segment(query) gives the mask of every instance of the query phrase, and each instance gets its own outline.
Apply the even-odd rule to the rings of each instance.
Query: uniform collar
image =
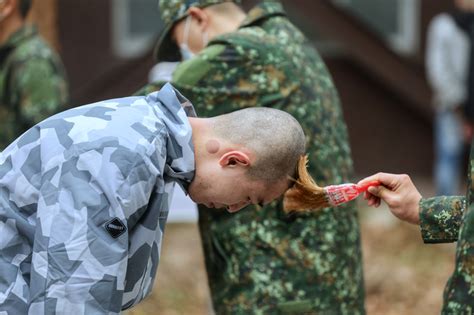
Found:
[[[265,1],[256,6],[248,12],[246,19],[241,24],[240,28],[251,26],[257,24],[262,20],[267,19],[273,16],[286,16],[285,12],[282,5],[277,1]]]
[[[167,151],[167,160],[164,171],[165,175],[168,179],[177,182],[186,192],[194,176],[195,172],[194,146],[192,140],[192,129],[187,117],[197,117],[194,108],[190,101],[185,98],[179,91],[175,90],[171,84],[167,83],[157,92],[152,93],[147,96],[147,101],[149,104],[156,105],[161,120],[164,124],[168,132]]]

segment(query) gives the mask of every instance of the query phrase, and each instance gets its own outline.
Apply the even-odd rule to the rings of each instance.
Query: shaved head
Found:
[[[219,116],[213,118],[214,122],[213,127],[216,135],[234,144],[241,145],[255,152],[256,160],[249,168],[248,175],[257,180],[273,181],[289,177],[295,178],[297,166],[299,159],[305,153],[305,138],[303,130],[297,120],[289,114],[283,111],[271,108],[259,107],[254,107],[236,111],[231,113]]]

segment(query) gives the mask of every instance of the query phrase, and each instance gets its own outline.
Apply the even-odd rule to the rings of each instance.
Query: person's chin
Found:
[[[211,202],[201,202],[200,204],[208,208],[216,208],[215,204]]]
[[[188,193],[188,196],[194,203],[199,204],[203,204],[205,203],[201,202],[190,193]]]

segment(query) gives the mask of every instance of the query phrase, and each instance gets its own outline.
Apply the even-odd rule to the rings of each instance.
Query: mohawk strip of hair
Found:
[[[283,202],[283,208],[285,212],[302,212],[310,210],[323,208],[329,206],[329,202],[328,197],[324,188],[318,186],[308,172],[307,168],[308,160],[308,156],[301,156],[298,163],[297,172],[298,177],[295,182],[292,188],[291,188],[285,192]]]

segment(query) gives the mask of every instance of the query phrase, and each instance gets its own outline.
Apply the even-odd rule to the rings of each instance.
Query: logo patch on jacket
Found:
[[[119,237],[121,235],[127,231],[126,226],[116,217],[111,220],[105,223],[105,228],[112,237],[115,238]]]

